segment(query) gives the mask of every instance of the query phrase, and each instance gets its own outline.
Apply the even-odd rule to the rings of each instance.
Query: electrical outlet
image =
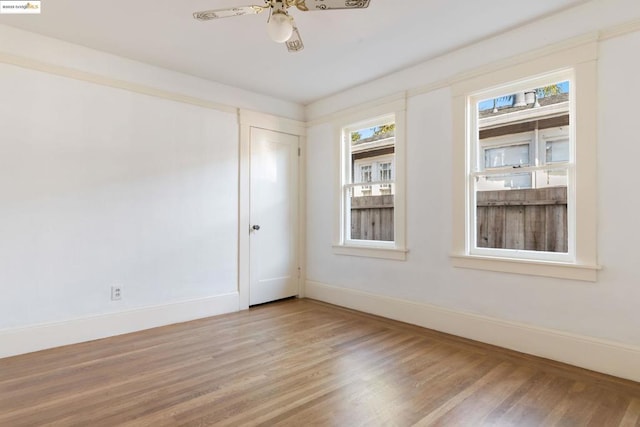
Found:
[[[112,286],[111,287],[111,300],[113,301],[117,300],[121,300],[122,296],[122,287],[119,285],[114,285]]]

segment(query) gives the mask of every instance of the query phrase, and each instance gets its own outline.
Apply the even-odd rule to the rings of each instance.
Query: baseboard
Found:
[[[239,303],[238,292],[216,296],[124,311],[53,323],[43,324],[14,329],[0,330],[0,358],[23,354],[50,348],[109,337],[156,327],[227,313],[238,311]]]
[[[423,303],[418,303],[306,280],[305,296],[309,298],[420,326],[431,329],[517,351],[558,361],[595,371],[635,381],[640,382],[640,347],[558,331],[440,307]]]

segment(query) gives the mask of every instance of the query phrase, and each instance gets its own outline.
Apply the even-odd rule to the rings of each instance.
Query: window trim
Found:
[[[337,170],[335,174],[334,221],[333,253],[337,255],[343,255],[394,260],[406,260],[406,245],[405,158],[406,99],[404,98],[372,107],[365,110],[353,113],[333,122],[335,130],[335,140],[337,144],[336,159]],[[346,129],[365,128],[370,124],[374,126],[392,116],[396,126],[393,164],[392,168],[394,177],[391,183],[395,186],[394,209],[394,242],[359,240],[347,240],[345,234],[345,204],[343,188],[351,164],[345,149],[346,143],[343,138]]]
[[[521,62],[494,72],[459,81],[452,86],[453,104],[453,219],[451,263],[456,267],[589,281],[597,281],[597,271],[601,268],[597,263],[596,195],[597,181],[596,174],[597,110],[597,43],[591,42],[533,60]],[[574,174],[572,187],[574,204],[574,228],[573,237],[569,242],[570,250],[574,255],[568,260],[518,259],[507,253],[503,256],[487,256],[473,253],[470,249],[470,231],[469,208],[472,194],[468,177],[474,159],[470,142],[474,136],[468,125],[473,110],[468,103],[471,95],[500,92],[502,87],[525,81],[535,84],[538,77],[543,81],[550,75],[568,71],[572,73],[571,96],[574,103],[570,113],[575,123],[573,137],[575,141],[574,159],[578,160],[570,172]]]

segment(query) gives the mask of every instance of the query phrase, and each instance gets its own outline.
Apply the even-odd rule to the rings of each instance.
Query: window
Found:
[[[511,166],[516,167],[528,166],[530,164],[529,155],[529,143],[525,144],[518,144],[495,147],[496,148],[483,147],[484,155],[484,168],[489,169],[507,167]]]
[[[595,56],[595,49],[576,49],[575,56],[580,58],[575,64],[558,66],[573,56],[553,55],[545,59],[515,66],[458,83],[454,88],[454,189],[456,193],[454,204],[453,266],[595,281],[597,271],[595,237],[595,128],[595,58],[581,58]],[[560,71],[545,72],[546,66]]]
[[[363,183],[370,183],[372,180],[372,167],[371,163],[366,165],[359,165],[360,173],[360,178],[358,182]],[[362,193],[371,193],[371,185],[363,185],[360,187]]]
[[[362,128],[347,128],[343,133],[343,138],[345,142],[345,159],[352,164],[347,172],[359,170],[361,174],[347,174],[343,187],[346,208],[344,212],[345,236],[346,241],[361,241],[394,242],[394,204],[393,183],[390,166],[395,154],[395,120],[390,116],[378,120],[373,126],[369,124]],[[380,179],[383,173],[388,179]],[[371,179],[375,176],[376,180]]]
[[[546,163],[551,164],[551,163],[568,162],[569,160],[569,142],[568,138],[561,138],[563,139],[550,140],[545,142],[545,159]]]
[[[369,119],[359,120],[340,126],[341,162],[342,167],[340,185],[340,219],[333,251],[340,254],[404,260],[406,251],[404,247],[404,186],[402,181],[403,175],[398,169],[403,165],[404,111],[395,109],[394,113],[376,115]]]
[[[574,206],[568,191],[573,163],[569,155],[572,143],[569,137],[571,92],[570,80],[555,81],[551,76],[542,82],[544,86],[530,87],[519,84],[510,88],[516,92],[512,94],[501,92],[488,99],[481,99],[484,94],[470,97],[476,116],[470,150],[479,156],[469,173],[474,185],[471,191],[475,203],[469,206],[470,227],[473,231],[470,253],[520,258],[566,260],[571,258],[568,246],[569,230],[573,228],[569,214]],[[552,167],[548,166],[547,159],[555,141],[544,139],[545,134],[553,134],[563,138],[565,151],[564,161],[558,153]],[[559,145],[556,152],[562,152]]]
[[[390,182],[392,181],[392,162],[386,162],[380,163],[378,168],[379,172],[380,190],[381,194],[391,194],[391,186]]]

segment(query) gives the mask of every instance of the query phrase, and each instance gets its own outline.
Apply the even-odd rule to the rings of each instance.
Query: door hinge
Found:
[[[301,276],[301,267],[298,267],[297,270],[297,274],[299,280]]]
[[[301,154],[301,149],[302,148],[298,147],[298,155],[300,158]]]

